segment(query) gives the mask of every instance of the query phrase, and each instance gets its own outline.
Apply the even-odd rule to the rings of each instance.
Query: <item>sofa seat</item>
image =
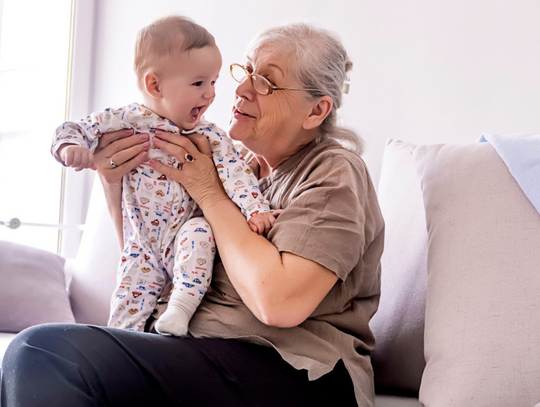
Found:
[[[0,362],[2,360],[7,348],[9,344],[16,335],[15,333],[6,333],[0,332]]]
[[[375,407],[423,407],[419,400],[417,398],[405,397],[394,396],[382,395],[376,395],[375,400]]]

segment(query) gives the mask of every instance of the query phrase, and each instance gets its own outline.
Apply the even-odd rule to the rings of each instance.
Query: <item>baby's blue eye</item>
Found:
[[[199,81],[192,84],[195,86],[202,86],[203,82],[202,81]]]

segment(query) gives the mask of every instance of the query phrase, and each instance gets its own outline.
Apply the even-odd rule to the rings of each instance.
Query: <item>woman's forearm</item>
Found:
[[[124,245],[123,238],[123,226],[122,203],[121,204],[122,196],[122,185],[110,184],[102,179],[102,183],[107,204],[110,216],[113,222],[119,243],[119,246],[122,250]]]
[[[313,262],[289,253],[282,253],[267,239],[252,232],[245,218],[232,201],[226,198],[203,208],[206,219],[211,225],[223,264],[231,282],[246,305],[260,321],[268,325],[284,327],[296,326],[307,318],[337,281],[335,274]]]
[[[221,203],[209,208],[204,208],[204,215],[211,225],[222,262],[231,282],[246,305],[255,315],[259,319],[264,322],[268,319],[265,301],[267,297],[266,293],[270,287],[269,274],[268,270],[276,270],[282,267],[280,253],[267,239],[251,231],[245,218],[232,201],[226,198]]]

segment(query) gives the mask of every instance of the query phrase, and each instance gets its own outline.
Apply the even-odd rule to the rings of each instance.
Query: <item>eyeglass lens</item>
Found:
[[[236,65],[232,65],[232,69],[231,72],[234,79],[239,82],[243,82],[247,76],[245,71],[241,66],[234,64]]]
[[[259,93],[263,95],[267,95],[270,91],[269,85],[261,76],[257,75],[251,76],[254,89]],[[247,76],[246,71],[242,67],[237,65],[233,65],[232,70],[232,74],[235,80],[241,83],[245,80]]]

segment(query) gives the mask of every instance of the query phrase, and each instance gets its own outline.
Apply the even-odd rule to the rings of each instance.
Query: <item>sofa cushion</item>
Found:
[[[382,257],[381,294],[379,309],[370,323],[376,339],[376,347],[372,355],[377,393],[414,395],[418,394],[422,374],[425,364],[423,350],[424,320],[427,280],[427,236],[421,188],[412,154],[415,146],[396,140],[389,140],[386,145],[378,191],[378,195],[383,216],[385,220],[385,249]]]
[[[426,365],[420,391],[420,401],[428,407],[533,406],[540,401],[540,269],[540,215],[526,197],[492,146],[488,142],[468,145],[444,145],[418,146],[413,153],[422,186],[429,237],[428,272],[428,290],[426,310],[425,343]]]
[[[98,325],[106,326],[109,318],[111,297],[116,285],[116,276],[121,254],[114,226],[109,214],[101,183],[96,177],[93,187],[83,235],[75,261],[72,267],[73,276],[69,285],[69,291],[72,308],[77,322]]]
[[[65,285],[64,266],[64,259],[56,254],[36,248],[6,241],[0,241],[0,307],[3,311],[0,315],[0,331],[17,333],[26,328],[37,324],[57,322],[62,323],[74,323],[74,319]]]

